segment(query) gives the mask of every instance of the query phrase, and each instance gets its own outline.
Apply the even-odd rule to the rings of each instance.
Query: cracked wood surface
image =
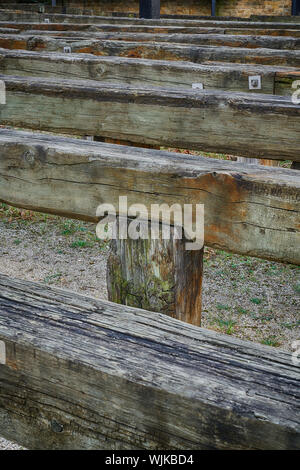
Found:
[[[108,31],[112,32],[163,33],[167,34],[171,33],[210,34],[234,34],[243,35],[266,36],[277,36],[300,37],[300,30],[292,28],[291,24],[289,28],[279,29],[269,29],[269,27],[253,29],[245,27],[241,28],[232,28],[212,27],[206,26],[202,27],[184,26],[142,25],[120,24],[107,24],[105,23],[99,24],[45,23],[21,22],[0,21],[0,27],[10,29],[14,31],[18,30],[23,31],[35,30],[42,31],[79,31],[102,32]]]
[[[14,280],[0,274],[0,340],[5,342],[6,360],[0,367],[0,427],[4,437],[15,440],[29,449],[243,449],[300,449],[299,399],[299,368],[292,363],[290,353],[258,345],[180,322],[163,315],[127,307],[30,282]]]
[[[152,26],[156,25],[165,26],[203,27],[239,28],[246,28],[251,29],[264,28],[273,29],[292,28],[296,30],[300,30],[300,21],[291,23],[292,22],[274,21],[273,22],[240,20],[235,21],[227,20],[206,19],[196,20],[174,19],[163,18],[165,19],[145,19],[129,17],[119,17],[79,15],[59,14],[40,14],[33,12],[11,11],[0,8],[1,21],[12,22],[30,22],[43,23],[46,17],[51,23],[98,24],[135,25],[148,25]]]
[[[0,166],[0,201],[16,206],[86,220],[97,221],[96,212],[98,205],[105,203],[114,204],[118,212],[119,196],[128,195],[128,205],[138,203],[145,204],[150,213],[150,204],[205,204],[205,245],[248,255],[300,264],[299,241],[299,200],[300,182],[297,170],[287,170],[276,167],[246,166],[232,162],[145,149],[92,142],[81,140],[1,129]]]
[[[214,46],[201,46],[185,44],[172,44],[165,42],[116,41],[108,40],[69,38],[61,39],[45,35],[7,34],[0,34],[0,48],[43,51],[54,52],[63,52],[65,46],[70,46],[75,53],[89,53],[102,56],[119,56],[150,59],[181,61],[188,61],[197,63],[210,62],[224,62],[297,67],[300,65],[300,50],[282,50],[262,48],[258,48],[252,49],[244,47]]]
[[[253,36],[237,35],[211,34],[181,34],[177,33],[163,34],[126,32],[98,32],[58,31],[43,31],[35,30],[33,26],[33,29],[22,34],[27,36],[38,35],[46,35],[50,37],[71,38],[79,39],[112,40],[128,41],[133,42],[165,42],[173,44],[182,43],[200,45],[239,47],[246,48],[261,48],[291,50],[299,50],[300,46],[300,38],[286,37]]]
[[[220,89],[230,91],[249,91],[249,76],[262,75],[262,90],[253,90],[252,93],[277,94],[291,96],[292,82],[300,77],[300,72],[297,68],[252,65],[234,64],[196,64],[187,62],[165,61],[119,57],[102,57],[89,54],[71,54],[27,51],[21,50],[9,50],[0,48],[0,73],[10,75],[60,78],[67,79],[84,79],[106,81],[112,83],[126,83],[130,85],[143,85],[191,88],[193,83],[203,83],[205,89]]]
[[[80,135],[92,135],[144,144],[193,149],[257,158],[300,161],[299,149],[300,135],[300,106],[294,104],[286,97],[245,93],[232,93],[216,90],[207,90],[201,91],[165,88],[151,88],[131,86],[123,84],[111,84],[94,81],[66,80],[26,77],[16,77],[0,75],[0,79],[5,80],[7,100],[6,105],[0,108],[0,122],[4,125]]]

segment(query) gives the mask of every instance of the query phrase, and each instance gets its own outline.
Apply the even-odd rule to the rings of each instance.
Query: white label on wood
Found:
[[[204,88],[204,87],[203,83],[193,83],[192,86],[193,89],[198,89],[203,90]]]
[[[6,347],[4,341],[0,341],[0,364],[5,365],[6,363]]]
[[[260,90],[262,86],[262,83],[261,76],[249,76],[249,90]]]
[[[64,52],[67,53],[71,53],[71,47],[69,46],[65,46],[64,48]]]

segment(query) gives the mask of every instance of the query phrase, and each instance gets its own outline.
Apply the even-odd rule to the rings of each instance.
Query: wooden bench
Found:
[[[0,79],[5,81],[7,93],[7,104],[0,109],[0,117],[3,125],[82,135],[99,135],[103,137],[123,139],[138,143],[192,149],[199,149],[210,152],[224,152],[247,157],[300,161],[299,150],[300,128],[300,107],[286,97],[266,95],[252,95],[248,93],[231,93],[214,90],[206,90],[197,93],[193,90],[186,90],[133,87],[103,83],[94,81],[56,80],[28,77],[16,77],[0,75]]]
[[[178,33],[203,34],[207,33],[216,34],[230,34],[268,36],[279,36],[300,37],[300,29],[293,28],[292,24],[289,28],[283,28],[279,29],[266,27],[253,29],[246,26],[242,28],[229,28],[209,26],[200,27],[188,26],[139,25],[125,24],[107,24],[104,19],[101,24],[67,23],[42,23],[22,22],[0,21],[0,27],[23,31],[29,31],[34,29],[40,31],[82,31],[103,32],[107,31],[114,32],[158,33],[170,34],[171,33]]]
[[[221,62],[283,66],[299,67],[300,61],[300,50],[281,50],[262,48],[251,49],[247,48],[224,46],[201,46],[185,44],[176,44],[149,42],[140,42],[101,40],[93,39],[87,40],[74,39],[68,38],[62,39],[40,35],[35,36],[23,34],[14,35],[10,34],[0,34],[0,47],[8,49],[17,49],[56,52],[63,52],[65,47],[70,46],[73,53],[90,53],[102,56],[119,56],[137,58],[177,61],[187,61],[196,63]]]
[[[299,367],[293,365],[290,354],[189,325],[162,315],[111,303],[25,281],[13,280],[0,274],[0,343],[2,347],[0,370],[0,433],[30,449],[79,449],[146,450],[257,449],[300,449],[300,427],[297,410],[299,399]],[[3,342],[7,356],[3,361]]]
[[[192,88],[193,84],[202,83],[204,89],[218,89],[226,91],[238,91],[291,96],[292,90],[292,84],[295,80],[300,79],[300,72],[297,68],[224,63],[216,64],[201,64],[173,61],[165,61],[119,57],[103,57],[90,54],[71,54],[0,49],[0,74],[10,75],[61,78],[65,79],[96,80],[112,83],[126,83],[130,85],[164,87]],[[249,77],[261,75],[261,88],[249,90]]]
[[[217,334],[177,320],[200,326],[203,249],[185,250],[186,239],[176,240],[172,226],[170,240],[112,240],[108,263],[108,298],[127,307],[0,276],[0,429],[6,438],[15,440],[29,448],[182,449],[296,449],[300,447],[300,425],[297,415],[299,371],[290,354]],[[0,201],[20,207],[99,223],[98,205],[106,203],[114,204],[118,224],[124,214],[118,205],[120,196],[127,197],[128,206],[137,202],[145,206],[144,222],[148,230],[150,209],[153,204],[205,204],[205,245],[251,256],[299,264],[299,218],[300,184],[298,171],[249,165],[166,152],[0,128]],[[178,88],[142,87],[105,83],[82,76],[94,65],[102,74],[104,65],[134,67],[144,76],[151,68],[168,66],[170,71],[182,68],[183,77],[194,64],[154,62],[115,57],[101,58],[84,55],[39,53],[23,51],[4,51],[0,57],[0,78],[6,85],[6,104],[0,107],[0,121],[2,125],[78,135],[91,135],[134,142],[139,145],[156,145],[230,153],[255,158],[290,159],[299,164],[300,108],[288,97],[212,90],[198,91]],[[200,60],[245,61],[280,61],[298,66],[299,52],[287,50],[202,47],[120,41],[66,40],[40,35],[8,34],[0,36],[0,43],[8,48],[59,50],[65,44],[82,53],[89,48],[96,54],[127,55],[161,54],[168,59]],[[70,59],[75,61],[68,73],[74,73],[78,80],[41,78],[37,69],[58,63],[56,70],[64,70]],[[280,70],[262,67],[274,88],[281,73],[293,79],[294,70]],[[195,69],[213,77],[219,66],[215,64],[203,64]],[[220,65],[222,81],[233,73],[235,65]],[[11,71],[24,73],[29,59],[34,76],[10,76]],[[253,66],[236,66],[238,73],[247,75]],[[160,211],[157,222],[164,224]],[[170,214],[171,226],[176,223]],[[152,24],[136,21],[137,25]]]
[[[0,130],[1,148],[0,172],[1,176],[0,201],[20,207],[97,222],[97,205],[109,203],[115,205],[117,217],[124,215],[119,207],[119,196],[128,196],[128,207],[137,202],[144,204],[150,217],[152,204],[181,204],[205,204],[205,245],[254,256],[299,264],[299,178],[296,171],[246,166],[206,158],[190,157],[147,149],[138,149],[63,138],[4,130]],[[148,245],[142,240],[122,240],[121,245],[112,244],[113,252],[109,262],[108,288],[110,299],[116,301],[163,312],[199,326],[201,314],[202,251],[185,251],[185,238],[174,245],[172,237],[169,241],[154,240]],[[146,281],[153,286],[154,278],[157,296],[153,298],[153,291],[144,288]],[[139,265],[145,264],[145,270],[135,271],[135,256],[139,257]],[[129,246],[127,258],[120,255],[125,246]],[[150,261],[142,256],[148,249],[151,254]],[[190,267],[182,269],[185,264]]]
[[[173,33],[169,34],[163,33],[139,33],[127,31],[123,32],[111,32],[57,31],[45,31],[35,30],[33,24],[33,29],[21,33],[23,37],[27,35],[39,35],[53,37],[76,39],[92,39],[102,41],[108,40],[115,41],[144,42],[156,42],[161,43],[166,42],[172,44],[192,44],[202,46],[213,46],[236,47],[251,48],[249,49],[263,48],[281,50],[299,50],[300,46],[300,38],[296,37],[276,37],[245,35],[228,35],[213,33],[203,34],[187,34]]]
[[[287,28],[300,29],[300,21],[297,17],[298,21],[293,23],[280,21],[271,22],[261,21],[237,20],[233,21],[227,20],[207,19],[197,20],[175,19],[167,19],[155,20],[130,17],[117,17],[80,15],[58,14],[46,14],[34,12],[27,12],[15,10],[6,10],[0,8],[1,21],[30,22],[40,23],[49,20],[49,23],[67,23],[88,24],[92,25],[106,23],[106,24],[145,25],[151,25],[193,27],[207,27],[236,28],[258,29],[259,28],[265,29],[267,24],[268,29],[283,29]]]

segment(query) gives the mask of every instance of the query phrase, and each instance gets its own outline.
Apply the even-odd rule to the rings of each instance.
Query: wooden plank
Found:
[[[269,28],[264,29],[260,28],[260,29],[235,28],[231,28],[229,29],[225,28],[224,30],[224,34],[229,34],[248,35],[271,36],[277,36],[300,37],[299,35],[300,31],[290,28],[292,29],[267,29]]]
[[[53,38],[41,35],[37,36],[19,35],[0,35],[0,48],[11,49],[57,52],[63,52],[65,46],[70,46],[73,53],[89,53],[102,56],[118,56],[159,60],[187,61],[197,63],[223,62],[267,65],[299,67],[300,63],[300,51],[296,50],[291,51],[287,50],[276,50],[261,48],[252,49],[244,48],[237,48],[221,46],[202,46],[179,44],[140,42],[97,40],[78,40]]]
[[[170,33],[189,33],[193,34],[206,33],[219,33],[221,34],[225,32],[224,28],[202,27],[174,26],[152,25],[112,24],[107,24],[104,22],[100,24],[60,23],[44,23],[22,22],[9,22],[1,21],[0,26],[4,28],[19,29],[24,32],[32,30],[45,31],[80,31],[103,32],[127,32]],[[296,34],[300,33],[300,30],[284,30],[282,31],[292,31]],[[283,30],[270,30],[273,34]],[[242,35],[243,29],[238,29]],[[253,31],[251,34],[255,34]]]
[[[157,42],[162,43],[166,42],[172,44],[192,44],[202,46],[217,46],[249,48],[253,49],[258,48],[263,48],[281,50],[299,50],[300,46],[300,38],[263,36],[211,34],[180,34],[176,33],[170,34],[157,34],[125,32],[102,32],[104,33],[94,32],[62,31],[42,31],[32,30],[26,31],[26,35],[46,35],[50,37],[69,38],[80,40],[81,39],[93,39],[103,41],[107,40],[116,41],[143,42]]]
[[[104,57],[87,54],[76,54],[54,53],[0,49],[0,73],[10,75],[60,78],[67,79],[87,79],[98,80],[113,83],[126,83],[130,85],[166,86],[185,88],[192,88],[193,84],[203,83],[204,89],[218,89],[230,91],[249,91],[249,77],[261,75],[262,79],[261,89],[251,90],[251,93],[277,94],[291,96],[291,77],[300,79],[300,71],[294,68],[240,64],[198,64],[187,62],[151,60],[119,57]],[[275,73],[281,74],[280,88],[275,89]]]
[[[0,116],[2,124],[26,128],[78,135],[95,135],[145,144],[166,146],[178,148],[199,149],[209,152],[224,153],[248,157],[300,161],[299,149],[300,135],[300,106],[294,104],[286,97],[245,93],[232,93],[214,90],[195,90],[163,88],[147,88],[98,82],[94,81],[64,80],[0,75],[6,86],[6,105],[0,108]]]
[[[1,129],[0,180],[0,201],[16,206],[86,220],[97,221],[96,210],[99,204],[106,203],[114,204],[118,213],[119,196],[128,195],[128,206],[137,202],[145,205],[150,212],[150,204],[205,204],[205,245],[244,254],[300,264],[299,239],[299,200],[300,184],[298,171],[260,166],[245,166],[232,162],[153,150],[119,146],[81,140]]]
[[[48,18],[50,23],[66,23],[89,24],[117,24],[147,25],[176,26],[199,27],[243,28],[254,29],[269,27],[268,29],[287,29],[291,28],[291,22],[285,22],[279,21],[275,22],[253,21],[242,21],[238,20],[234,21],[205,19],[201,20],[167,19],[154,20],[129,17],[119,17],[99,16],[60,14],[40,14],[33,12],[12,11],[0,9],[1,21],[29,22],[43,23]],[[300,30],[300,20],[292,24],[293,29]]]
[[[0,24],[1,28],[18,29],[23,32],[32,30],[45,31],[69,31],[116,32],[156,33],[163,33],[167,34],[171,33],[208,34],[228,34],[268,36],[279,36],[300,37],[300,30],[291,28],[276,29],[260,28],[256,29],[250,28],[227,28],[203,26],[205,27],[181,26],[145,25],[120,24],[108,24],[104,23],[100,24],[54,23],[10,22],[1,21]]]
[[[257,449],[300,449],[299,399],[299,366],[293,365],[290,353],[182,323],[167,316],[127,307],[30,282],[16,280],[0,275],[0,340],[5,343],[6,361],[0,367],[0,428],[3,436],[16,441],[29,449],[79,449],[146,450]]]

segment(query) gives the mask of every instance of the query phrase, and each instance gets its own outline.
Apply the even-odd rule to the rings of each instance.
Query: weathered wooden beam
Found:
[[[92,39],[102,41],[110,40],[115,41],[144,42],[157,42],[162,43],[166,42],[172,44],[192,44],[202,46],[215,46],[234,47],[249,48],[253,49],[258,48],[263,48],[279,50],[299,50],[300,46],[300,38],[284,37],[239,35],[209,34],[182,34],[176,33],[170,34],[122,32],[90,32],[68,31],[48,31],[30,30],[22,33],[23,36],[28,35],[46,35],[49,37],[54,37],[76,39],[78,40],[83,39],[87,40]]]
[[[260,28],[256,29],[244,27],[242,28],[225,28],[209,26],[200,27],[186,26],[143,25],[121,24],[108,24],[104,23],[100,24],[54,23],[39,23],[17,22],[10,22],[0,21],[0,27],[5,28],[19,30],[24,32],[32,30],[45,31],[80,31],[103,32],[107,31],[112,32],[125,32],[148,33],[163,33],[167,34],[171,33],[208,34],[232,34],[245,35],[268,36],[277,36],[300,37],[300,30],[291,28],[277,29]]]
[[[204,204],[205,214],[205,244],[211,246],[243,254],[300,264],[299,241],[299,201],[300,183],[297,171],[259,166],[244,166],[232,162],[153,150],[96,143],[80,140],[0,129],[0,201],[16,206],[86,220],[97,221],[96,211],[99,204],[108,203],[115,205],[118,215],[119,196],[128,195],[128,206],[137,202],[145,205],[150,213],[151,204]]]
[[[206,33],[225,33],[225,28],[176,26],[151,25],[113,24],[106,24],[105,22],[100,24],[56,23],[11,22],[0,21],[0,27],[12,29],[17,29],[24,32],[32,30],[45,31],[76,31],[107,32],[115,32],[166,33],[189,33],[193,34]],[[275,35],[281,36],[280,31],[290,31],[295,32],[295,37],[300,34],[300,30],[287,30],[269,30]],[[294,34],[281,34],[284,36],[288,35],[294,38]],[[236,29],[242,34],[243,34],[243,29]],[[254,35],[256,30],[251,30]]]
[[[125,83],[138,86],[145,85],[162,87],[166,86],[170,87],[191,88],[201,83],[205,89],[219,89],[229,91],[249,91],[249,77],[261,75],[261,89],[250,90],[254,93],[276,94],[291,96],[291,89],[292,80],[300,79],[300,71],[295,68],[268,66],[233,64],[198,64],[186,62],[153,60],[118,57],[104,57],[87,54],[76,54],[54,53],[0,49],[0,73],[9,75],[62,78],[67,79],[81,79],[98,80],[113,83]]]
[[[0,427],[2,435],[30,449],[111,449],[115,450],[226,449],[300,449],[299,399],[299,366],[293,364],[290,353],[249,342],[183,323],[166,316],[95,299],[39,284],[17,280],[0,275],[0,339],[4,344],[6,356],[0,365]]]
[[[40,14],[33,12],[12,11],[0,9],[1,21],[29,22],[41,23],[48,19],[50,23],[104,24],[103,23],[109,24],[144,25],[179,26],[200,27],[242,28],[255,29],[261,28],[276,29],[287,29],[291,28],[300,30],[300,21],[292,23],[288,21],[287,22],[279,21],[272,22],[258,21],[249,21],[248,19],[244,21],[238,20],[233,21],[212,19],[192,20],[166,18],[158,20],[145,19],[130,17],[117,17],[80,15],[60,14]]]
[[[299,67],[300,63],[300,51],[296,50],[277,50],[262,48],[251,49],[245,48],[237,48],[222,46],[218,47],[214,46],[198,46],[194,45],[144,42],[117,41],[101,40],[76,40],[68,38],[62,39],[40,35],[39,36],[19,35],[6,35],[0,34],[0,47],[8,49],[30,50],[56,52],[63,52],[66,46],[71,47],[71,51],[75,53],[89,53],[102,56],[118,56],[162,60],[187,61],[197,63],[222,62],[283,66]]]
[[[180,233],[176,227],[168,227],[163,224],[157,225],[157,234],[154,240],[151,230],[151,223],[147,221],[140,221],[139,230],[147,233],[148,239],[117,238],[111,241],[110,252],[107,265],[107,278],[108,300],[130,306],[163,313],[177,319],[197,326],[201,326],[202,288],[203,266],[203,248],[195,250],[186,250],[188,240],[184,238],[176,238],[176,233]],[[117,217],[116,229],[119,233],[122,221]],[[170,238],[163,238],[164,230],[169,230]],[[133,221],[123,221],[129,229]]]
[[[210,90],[199,91],[182,89],[136,87],[92,81],[64,80],[0,75],[6,86],[6,105],[0,108],[1,123],[5,125],[79,135],[98,135],[102,137],[121,139],[144,144],[193,149],[257,158],[300,160],[299,150],[300,134],[300,106],[294,104],[286,97],[245,93],[233,93]]]

